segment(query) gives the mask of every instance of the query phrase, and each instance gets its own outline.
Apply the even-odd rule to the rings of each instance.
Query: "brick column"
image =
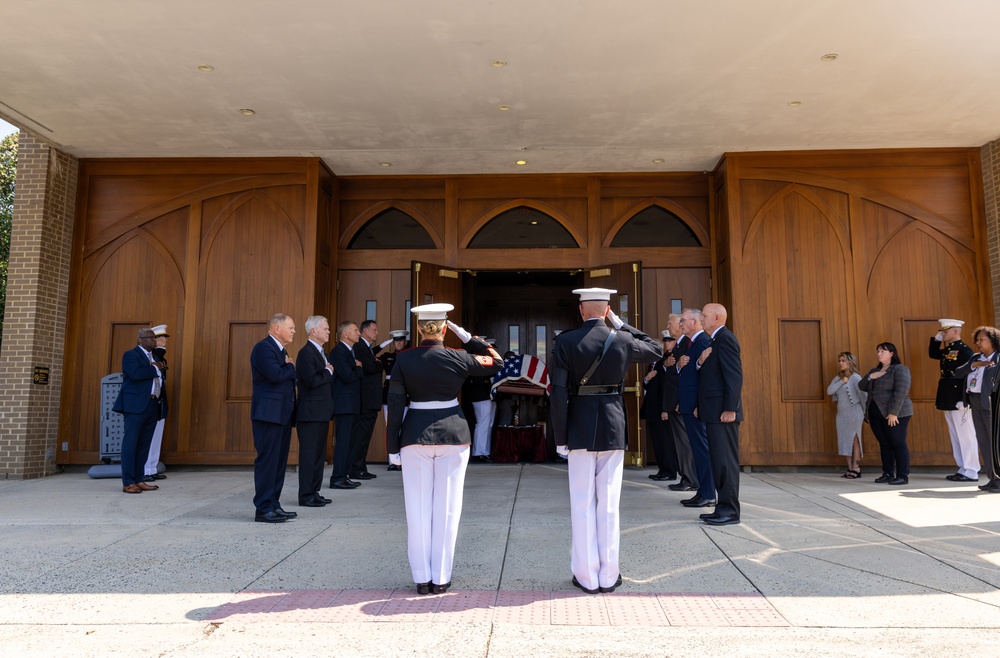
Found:
[[[981,155],[985,210],[989,258],[992,286],[994,317],[996,321],[1000,323],[1000,138],[981,147]]]
[[[65,329],[78,165],[76,158],[58,151],[25,132],[19,134],[17,171],[2,348],[0,358],[0,479],[25,479],[54,474],[63,358],[63,337]],[[49,368],[49,385],[33,384],[34,370],[38,366]]]

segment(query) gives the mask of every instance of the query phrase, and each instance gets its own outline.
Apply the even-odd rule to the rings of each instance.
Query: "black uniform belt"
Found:
[[[618,385],[586,385],[582,386],[579,386],[576,395],[580,396],[616,395],[620,393],[620,389]]]

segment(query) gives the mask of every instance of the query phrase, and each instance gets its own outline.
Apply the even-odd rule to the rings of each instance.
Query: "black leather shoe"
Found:
[[[648,476],[651,480],[658,481],[669,481],[675,479],[677,475],[666,473],[661,473],[657,472],[659,473],[651,474]]]
[[[679,491],[695,491],[698,489],[686,483],[676,483],[667,486],[668,490]]]
[[[621,575],[619,575],[616,581],[613,586],[607,587],[599,587],[599,591],[602,593],[611,593],[615,591],[617,587],[621,586],[623,581]]]
[[[432,585],[431,581],[426,583],[421,583],[417,584],[417,593],[421,595],[426,595],[432,593]]]
[[[978,481],[978,478],[971,478],[966,476],[959,473],[957,473],[946,477],[947,480],[958,482],[974,482]]]
[[[401,466],[397,465],[390,464],[387,468],[387,471],[401,471]]]
[[[349,474],[349,478],[353,478],[355,480],[368,480],[375,479],[377,476],[366,471],[362,472]]]
[[[328,504],[332,503],[332,500],[322,496],[317,493],[315,495],[314,493],[314,498],[325,504]]]
[[[155,482],[157,478],[153,475],[146,475],[140,480],[143,482],[147,483],[151,483]]]
[[[740,518],[733,516],[718,516],[714,517],[709,517],[702,520],[705,524],[716,526],[719,526],[736,524],[740,524]]]
[[[430,588],[432,593],[437,594],[444,594],[451,586],[450,580],[448,583],[442,584],[431,584]]]
[[[987,487],[984,491],[988,493],[1000,493],[1000,485],[994,485]]]
[[[577,579],[574,574],[572,581],[573,586],[588,594],[595,594],[600,593],[600,589],[588,589],[582,586],[582,585]]]
[[[287,518],[293,518],[297,517],[297,512],[289,512],[279,507],[273,511]]]
[[[330,487],[334,489],[343,489],[347,490],[354,489],[360,486],[361,483],[353,481],[347,478],[342,479],[331,482]]]
[[[699,519],[704,520],[711,518],[718,518],[720,514],[712,512],[714,513],[704,513],[699,515]]]
[[[323,502],[314,497],[305,499],[299,501],[299,506],[304,507],[323,507],[326,503]]]
[[[896,478],[889,480],[887,484],[892,485],[904,485],[908,484],[908,477],[896,477]]]
[[[696,495],[692,498],[681,501],[681,504],[687,507],[695,508],[713,506],[718,502],[714,499],[708,499],[702,498],[700,495]]]
[[[156,480],[160,480],[167,479],[167,476],[164,474],[155,473],[157,474],[153,474],[153,476]]]
[[[279,514],[275,511],[270,511],[263,514],[255,514],[255,522],[276,523],[284,523],[288,518]]]
[[[878,478],[873,481],[876,483],[887,483],[891,480],[895,478],[895,475],[884,474]]]

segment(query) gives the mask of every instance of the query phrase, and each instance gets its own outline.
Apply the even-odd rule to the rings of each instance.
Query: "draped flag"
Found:
[[[491,392],[491,397],[495,397],[498,387],[502,385],[528,388],[537,387],[544,389],[545,393],[549,395],[551,388],[547,367],[543,361],[531,355],[515,355],[504,360],[504,368],[494,376]]]

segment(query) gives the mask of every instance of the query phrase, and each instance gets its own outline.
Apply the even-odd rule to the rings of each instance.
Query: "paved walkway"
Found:
[[[93,480],[78,472],[38,480],[0,482],[0,645],[5,655],[335,656],[635,656],[912,655],[1000,656],[1000,497],[942,479],[945,473],[913,474],[907,488],[841,479],[834,473],[743,474],[744,524],[711,529],[697,522],[698,512],[678,505],[684,496],[646,478],[651,471],[626,470],[622,501],[622,587],[613,594],[587,596],[570,587],[568,497],[564,465],[470,465],[452,589],[442,596],[417,596],[409,582],[400,477],[373,466],[379,477],[355,491],[326,492],[334,504],[318,509],[284,505],[301,516],[282,525],[252,523],[252,475],[249,470],[185,470],[170,472],[160,491],[127,497],[116,480]],[[286,489],[294,493],[296,477],[290,472]]]

